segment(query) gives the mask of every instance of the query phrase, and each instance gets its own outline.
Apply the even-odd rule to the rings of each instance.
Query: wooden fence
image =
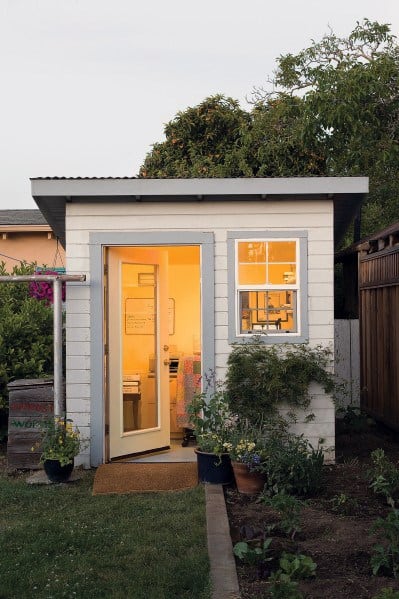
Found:
[[[361,376],[361,406],[368,413],[391,428],[399,431],[399,246],[394,246],[371,254],[361,255],[359,261],[359,308],[361,360],[360,368]]]
[[[358,319],[335,319],[334,324],[334,357],[335,374],[338,382],[342,388],[337,394],[337,408],[345,408],[348,406],[359,407],[360,403],[360,362],[359,339],[359,323]]]

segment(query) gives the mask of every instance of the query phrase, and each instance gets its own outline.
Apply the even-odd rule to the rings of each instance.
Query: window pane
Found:
[[[238,281],[239,285],[261,285],[266,284],[266,269],[265,264],[239,264],[238,271]]]
[[[275,290],[277,291],[245,291],[239,292],[240,320],[240,333],[260,333],[276,334],[286,332],[297,332],[296,305],[296,291]]]
[[[238,242],[238,263],[259,262],[266,262],[266,242],[254,242]]]
[[[268,244],[268,262],[296,262],[296,241],[269,241]]]
[[[282,284],[296,284],[296,268],[295,264],[289,263],[291,264],[270,264],[268,268],[268,283],[273,284],[281,285]]]

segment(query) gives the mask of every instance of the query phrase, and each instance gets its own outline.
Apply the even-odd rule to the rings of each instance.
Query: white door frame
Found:
[[[91,436],[90,452],[91,456],[91,466],[96,467],[107,459],[105,420],[106,387],[105,383],[104,360],[104,257],[105,248],[111,246],[142,246],[199,245],[201,250],[201,310],[202,332],[201,348],[202,352],[202,374],[215,371],[215,329],[214,256],[214,236],[213,232],[177,231],[162,231],[160,232],[112,232],[90,233],[90,349],[91,366],[90,395],[91,412],[90,416]]]

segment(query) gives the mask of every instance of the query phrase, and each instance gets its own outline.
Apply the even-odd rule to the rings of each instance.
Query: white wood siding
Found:
[[[90,329],[87,317],[90,311],[89,292],[90,277],[89,268],[89,232],[144,231],[190,231],[213,232],[215,236],[215,360],[218,378],[222,379],[226,370],[226,361],[231,348],[227,342],[227,232],[232,230],[255,231],[259,230],[288,231],[306,230],[308,234],[308,279],[309,341],[313,346],[320,343],[333,349],[334,333],[333,288],[333,201],[303,201],[195,202],[157,203],[107,203],[67,204],[66,228],[68,274],[87,274],[87,283],[79,285],[69,285],[67,299],[67,410],[86,437],[90,435],[90,407],[87,399],[90,395],[88,376],[90,365],[89,351]],[[321,389],[314,388],[312,408],[315,414],[315,420],[309,424],[298,423],[300,430],[308,436],[312,443],[317,445],[319,437],[324,437],[327,446],[334,446],[334,408],[330,398],[325,396]],[[88,465],[88,449],[80,460]]]

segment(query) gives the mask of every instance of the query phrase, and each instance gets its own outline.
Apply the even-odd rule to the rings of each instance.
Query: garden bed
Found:
[[[273,538],[268,556],[274,558],[267,563],[263,578],[259,578],[259,569],[255,566],[244,565],[237,558],[237,569],[242,599],[253,599],[267,596],[271,584],[266,580],[270,573],[278,568],[278,560],[282,551],[309,555],[317,565],[316,576],[299,582],[298,588],[307,599],[371,599],[384,588],[399,590],[399,580],[388,576],[373,576],[370,561],[377,538],[371,534],[372,525],[378,517],[385,517],[391,510],[384,499],[374,493],[365,478],[365,472],[370,466],[370,452],[381,447],[393,462],[399,462],[399,435],[374,425],[365,432],[356,433],[348,430],[338,430],[336,442],[337,465],[324,466],[323,490],[316,496],[308,499],[308,504],[302,508],[300,525],[301,529],[292,539],[276,528],[267,535]],[[265,529],[268,525],[279,522],[278,513],[262,503],[259,498],[240,495],[233,486],[224,488],[233,544],[243,538],[243,527],[251,527],[247,530]]]

